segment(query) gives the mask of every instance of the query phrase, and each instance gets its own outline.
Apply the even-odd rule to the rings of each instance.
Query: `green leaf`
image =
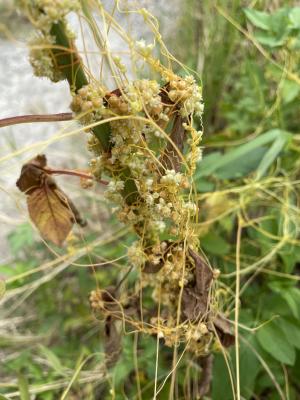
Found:
[[[289,18],[289,8],[283,7],[284,8],[279,8],[274,12],[271,15],[271,30],[276,36],[278,38],[286,37],[287,38],[290,33]]]
[[[202,161],[198,164],[198,170],[196,174],[196,175],[200,177],[209,175],[210,174],[206,173],[206,170],[210,170],[214,171],[215,169],[215,165],[224,157],[221,152],[213,152],[204,157]]]
[[[299,319],[300,311],[300,289],[299,289],[289,282],[284,282],[276,280],[277,281],[269,282],[268,285],[269,287],[280,296],[285,300],[289,307],[291,312],[296,319]]]
[[[291,102],[299,95],[300,89],[300,85],[296,82],[289,80],[285,80],[282,86],[281,91],[281,95],[285,104],[287,104]]]
[[[280,318],[276,323],[277,323],[285,334],[287,339],[290,343],[292,345],[298,349],[300,349],[300,324],[298,320],[284,318]]]
[[[257,334],[257,338],[259,343],[263,349],[267,352],[275,359],[285,364],[290,365],[294,365],[295,360],[296,356],[295,348],[289,343],[284,332],[280,328],[279,326],[272,321],[264,326],[258,330]]]
[[[215,188],[215,184],[204,179],[199,179],[197,182],[197,191],[202,193],[209,192],[213,192]]]
[[[11,233],[9,234],[8,239],[12,254],[16,254],[21,250],[25,248],[28,248],[33,245],[34,241],[33,235],[33,231],[31,225],[28,223],[23,223],[25,224],[18,225],[16,229]]]
[[[299,289],[295,288],[290,288],[290,289],[285,291],[281,293],[281,295],[286,301],[289,306],[292,313],[295,318],[299,318],[299,293]]]
[[[270,148],[266,153],[262,159],[257,169],[257,174],[256,179],[260,179],[266,172],[270,165],[274,162],[278,155],[284,147],[291,136],[290,134],[284,131],[279,131],[281,132],[276,139]]]
[[[281,37],[282,38],[276,38],[278,37],[271,36],[269,32],[258,32],[260,33],[255,33],[255,37],[257,41],[263,45],[268,46],[272,48],[283,46],[285,42],[285,38]]]
[[[280,249],[279,254],[283,261],[285,267],[285,271],[283,272],[290,273],[291,273],[298,262],[300,262],[300,246],[288,243]]]
[[[248,399],[252,398],[253,393],[256,380],[258,374],[262,368],[262,367],[258,359],[250,347],[245,344],[241,343],[240,346],[240,373],[241,393],[244,399]],[[253,338],[248,337],[249,342],[253,345]]]
[[[291,24],[291,27],[296,29],[300,29],[300,7],[295,7],[291,9],[289,13],[289,20]]]
[[[242,157],[226,165],[226,166],[216,173],[216,177],[220,179],[229,179],[240,178],[246,176],[252,172],[256,169],[267,150],[267,147],[259,147],[254,151],[250,152],[247,157]]]
[[[252,152],[260,151],[259,148],[273,142],[282,137],[277,143],[274,149],[270,152],[271,149],[265,154],[271,152],[270,156],[271,155],[277,151],[278,145],[280,148],[284,137],[285,143],[291,135],[287,132],[279,129],[273,129],[259,136],[255,139],[232,150],[221,156],[220,153],[214,153],[204,158],[200,164],[197,172],[195,178],[197,180],[201,177],[212,175],[218,173],[220,170],[225,168],[237,160],[250,156],[248,155]],[[261,166],[261,170],[264,168],[264,164]],[[267,164],[267,160],[265,160],[265,164]]]
[[[208,252],[214,255],[224,255],[229,253],[230,249],[230,245],[220,236],[215,233],[211,232],[210,232],[201,238],[201,246]]]
[[[213,369],[213,376],[218,378],[212,380],[212,400],[233,400],[233,395],[231,385],[229,377],[229,373],[226,364],[224,360],[224,356],[221,354],[216,354],[214,358]]]
[[[0,394],[0,400],[10,400],[5,396]]]
[[[265,12],[260,11],[252,9],[244,9],[244,12],[248,20],[255,26],[261,29],[265,30],[269,30],[271,26],[271,15]]]

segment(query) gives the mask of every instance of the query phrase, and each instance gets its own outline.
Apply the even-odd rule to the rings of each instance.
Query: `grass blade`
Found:
[[[257,174],[256,179],[258,180],[265,174],[267,170],[273,162],[274,162],[278,155],[284,147],[291,136],[290,134],[286,132],[281,132],[283,133],[279,136],[277,138],[274,142],[270,148],[266,153],[262,159],[257,169]]]
[[[244,156],[262,146],[280,139],[281,144],[281,140],[280,138],[284,137],[284,142],[286,142],[286,138],[291,136],[286,132],[279,129],[273,129],[261,135],[255,139],[247,143],[236,148],[221,156],[218,154],[216,157],[211,155],[207,158],[207,162],[205,157],[199,167],[199,171],[196,175],[196,179],[206,176],[211,175],[216,171],[224,167],[228,164]],[[271,155],[276,152],[277,147],[280,147],[278,142]],[[268,151],[264,158],[266,157],[269,152]],[[260,170],[263,170],[263,165]]]

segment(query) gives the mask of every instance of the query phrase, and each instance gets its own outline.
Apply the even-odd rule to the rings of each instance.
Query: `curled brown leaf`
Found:
[[[73,216],[71,211],[60,199],[58,190],[45,185],[34,190],[27,199],[28,210],[31,219],[39,230],[44,239],[49,240],[55,244],[61,246],[71,230],[73,225]]]
[[[75,205],[61,189],[57,185],[55,181],[47,172],[47,161],[45,155],[38,155],[33,159],[25,164],[22,168],[20,176],[16,184],[19,189],[27,195],[27,202],[29,214],[31,219],[40,232],[43,238],[50,241],[59,246],[61,246],[70,232],[75,221],[82,226],[85,224],[78,211]]]
[[[194,263],[195,268],[194,273],[194,284],[190,287],[185,287],[183,291],[182,300],[182,312],[184,317],[190,320],[198,320],[202,316],[209,311],[209,293],[213,278],[212,272],[209,266],[200,255],[191,249],[189,249],[189,254]]]

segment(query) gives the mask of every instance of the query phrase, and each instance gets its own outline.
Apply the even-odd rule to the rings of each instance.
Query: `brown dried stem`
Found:
[[[88,179],[92,180],[96,178],[91,174],[92,173],[77,170],[69,169],[55,169],[47,167],[42,169],[49,174],[56,174],[65,175],[76,176],[84,179]],[[97,178],[97,182],[101,183],[105,185],[108,185],[108,182],[104,180],[98,179]]]
[[[0,120],[0,128],[3,127],[13,125],[26,123],[47,122],[66,121],[74,119],[72,113],[59,113],[57,114],[48,114],[36,115],[38,114],[26,115],[18,116],[5,118]]]

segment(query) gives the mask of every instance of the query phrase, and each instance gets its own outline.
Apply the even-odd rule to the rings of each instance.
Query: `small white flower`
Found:
[[[197,210],[197,205],[195,203],[191,202],[188,202],[184,204],[183,207],[185,210],[189,211],[192,215],[196,214]]]
[[[154,199],[152,195],[151,194],[147,194],[145,197],[146,203],[151,206],[152,204],[153,206],[154,200]]]
[[[154,222],[154,226],[159,232],[163,232],[165,230],[166,226],[165,222],[163,221],[156,221]]]
[[[146,44],[145,40],[143,39],[142,39],[138,41],[137,40],[135,44],[137,49],[145,58],[149,56],[151,54],[154,47],[154,43],[152,44]]]
[[[147,188],[151,188],[153,184],[153,179],[152,178],[148,178],[146,181],[146,184]]]

